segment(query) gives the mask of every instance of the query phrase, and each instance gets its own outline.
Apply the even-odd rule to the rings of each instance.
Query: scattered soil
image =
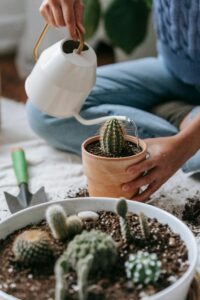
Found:
[[[98,229],[111,235],[118,245],[118,253],[119,251],[118,263],[109,274],[102,274],[99,272],[95,278],[90,278],[89,286],[88,290],[89,294],[89,300],[113,300],[117,299],[138,300],[147,295],[151,295],[165,288],[177,280],[188,269],[188,255],[186,246],[179,236],[171,231],[168,225],[162,225],[155,219],[148,219],[151,233],[151,237],[148,241],[144,240],[139,224],[138,216],[131,213],[127,214],[132,233],[135,238],[135,242],[129,245],[125,244],[121,237],[118,217],[115,213],[103,211],[99,213],[100,217],[98,221],[92,222],[85,222],[83,227],[87,230]],[[53,271],[55,262],[67,246],[67,243],[60,242],[55,240],[50,236],[52,245],[54,249],[54,259],[47,265],[34,266],[31,268],[24,267],[15,261],[12,251],[12,245],[14,240],[18,234],[26,229],[40,229],[49,233],[49,229],[45,221],[35,225],[31,225],[12,234],[2,241],[0,241],[0,259],[1,263],[0,284],[0,289],[22,300],[54,300],[54,294],[55,280]],[[146,251],[157,254],[162,263],[162,273],[159,280],[156,284],[144,286],[141,284],[134,285],[126,279],[124,268],[124,263],[130,253],[134,253],[140,250]],[[68,300],[77,300],[77,280],[75,272],[70,272],[67,276],[67,280],[69,285],[68,294]]]
[[[199,226],[200,224],[200,199],[196,197],[192,198],[188,198],[186,203],[184,207],[184,209],[182,215],[182,219],[185,221],[189,221],[192,225]]]
[[[67,192],[66,197],[65,195],[65,199],[70,198],[74,198],[89,197],[89,193],[87,188],[85,187],[79,188],[75,187],[73,188],[74,187],[70,188]]]
[[[116,155],[112,154],[106,154],[101,150],[100,143],[99,141],[95,141],[93,142],[87,146],[86,150],[90,153],[98,156],[107,157],[112,157],[114,158],[127,157],[135,155],[141,152],[142,150],[142,148],[141,147],[136,145],[136,144],[129,141],[127,141],[125,142],[125,146],[123,150],[120,154]]]

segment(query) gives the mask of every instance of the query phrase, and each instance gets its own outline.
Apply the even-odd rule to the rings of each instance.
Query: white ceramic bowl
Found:
[[[128,205],[129,211],[136,213],[144,212],[149,218],[157,218],[160,223],[167,224],[171,227],[172,231],[180,235],[182,239],[185,243],[188,249],[190,266],[183,276],[173,284],[164,290],[148,298],[150,300],[185,300],[192,280],[195,272],[197,261],[197,246],[196,241],[192,233],[185,224],[172,215],[162,210],[150,205],[132,201],[127,201]],[[29,224],[38,222],[44,219],[45,211],[48,206],[53,204],[53,202],[44,204],[29,208],[17,213],[0,223],[0,239],[3,239],[16,230],[24,227]],[[115,209],[116,199],[108,198],[79,198],[77,199],[72,199],[56,202],[57,204],[61,204],[67,212],[69,214],[73,214],[84,210],[101,211],[99,210],[114,211]],[[0,300],[20,300],[5,293],[0,292]]]

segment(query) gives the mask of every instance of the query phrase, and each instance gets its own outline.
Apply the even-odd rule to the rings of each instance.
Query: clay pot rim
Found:
[[[90,153],[86,150],[86,147],[91,143],[95,141],[99,140],[100,136],[98,135],[97,135],[87,139],[83,142],[81,147],[82,149],[82,154],[84,151],[84,154],[92,158],[95,158],[101,160],[107,160],[118,161],[131,160],[134,158],[136,158],[143,155],[147,152],[147,146],[145,142],[143,140],[139,139],[139,144],[142,149],[142,151],[137,154],[129,156],[121,157],[106,157],[100,156]],[[125,135],[125,140],[128,141],[135,143],[137,138],[135,136]]]

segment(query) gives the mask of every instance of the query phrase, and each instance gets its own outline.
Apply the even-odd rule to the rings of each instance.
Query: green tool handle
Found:
[[[28,183],[28,175],[27,164],[25,156],[24,150],[20,148],[16,148],[18,149],[13,149],[12,154],[12,160],[13,166],[15,173],[18,184],[19,185],[22,183]]]

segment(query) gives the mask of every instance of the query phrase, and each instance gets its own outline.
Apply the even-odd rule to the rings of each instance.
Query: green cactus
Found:
[[[130,254],[129,258],[126,262],[125,265],[127,277],[135,283],[147,284],[157,282],[160,276],[161,272],[161,263],[158,259],[156,254],[151,254],[147,252],[144,252],[140,251],[135,254]]]
[[[64,210],[62,206],[58,205],[53,205],[49,207],[48,206],[46,213],[46,219],[49,226],[51,230],[53,237],[56,239],[62,240],[66,240],[68,237],[67,225],[66,220],[66,215]]]
[[[77,266],[78,283],[79,289],[79,300],[87,300],[87,287],[89,274],[92,268],[92,265],[94,261],[93,255],[88,254],[86,257],[79,260]]]
[[[54,269],[56,279],[55,296],[55,300],[66,300],[67,296],[67,292],[68,288],[65,278],[65,274],[67,270],[66,270],[62,264],[63,262],[62,257],[58,259],[55,266],[55,271]]]
[[[114,265],[117,259],[117,249],[114,240],[108,235],[100,231],[96,230],[91,230],[90,232],[84,231],[79,235],[76,236],[68,245],[68,247],[59,260],[58,260],[56,268],[62,268],[63,274],[62,278],[56,277],[56,282],[58,281],[56,294],[59,295],[64,285],[62,284],[64,276],[70,268],[74,269],[77,273],[78,277],[79,291],[79,300],[87,300],[87,295],[86,290],[89,273],[94,273],[99,271],[106,272]],[[63,300],[59,298],[55,300]]]
[[[127,203],[125,199],[119,199],[117,202],[116,207],[116,211],[119,217],[121,233],[124,241],[127,243],[130,243],[132,239],[131,232],[130,234],[130,229],[127,218],[126,217],[128,209],[127,207]]]
[[[53,257],[53,252],[50,244],[50,240],[48,235],[47,233],[40,230],[27,230],[18,235],[14,242],[13,247],[12,249],[15,256],[16,260],[20,262],[28,265],[45,263]]]
[[[66,222],[67,226],[68,236],[71,238],[78,234],[80,234],[82,232],[83,226],[82,220],[77,216],[75,215],[73,215],[68,217]]]
[[[76,215],[67,217],[65,212],[61,205],[53,205],[49,207],[48,206],[46,213],[46,219],[49,226],[51,230],[53,237],[60,240],[64,240],[72,238],[77,234],[81,233],[83,226],[82,220],[77,216]]]
[[[144,215],[145,214],[141,212],[139,215],[139,219],[140,225],[142,232],[143,235],[146,240],[148,240],[150,237],[150,230],[147,217]]]
[[[114,118],[113,118],[109,120],[101,127],[100,132],[100,144],[102,152],[106,154],[107,155],[112,155],[119,156],[123,150],[125,146],[125,137],[124,139],[125,134],[126,134],[123,126],[120,122],[120,121]]]

